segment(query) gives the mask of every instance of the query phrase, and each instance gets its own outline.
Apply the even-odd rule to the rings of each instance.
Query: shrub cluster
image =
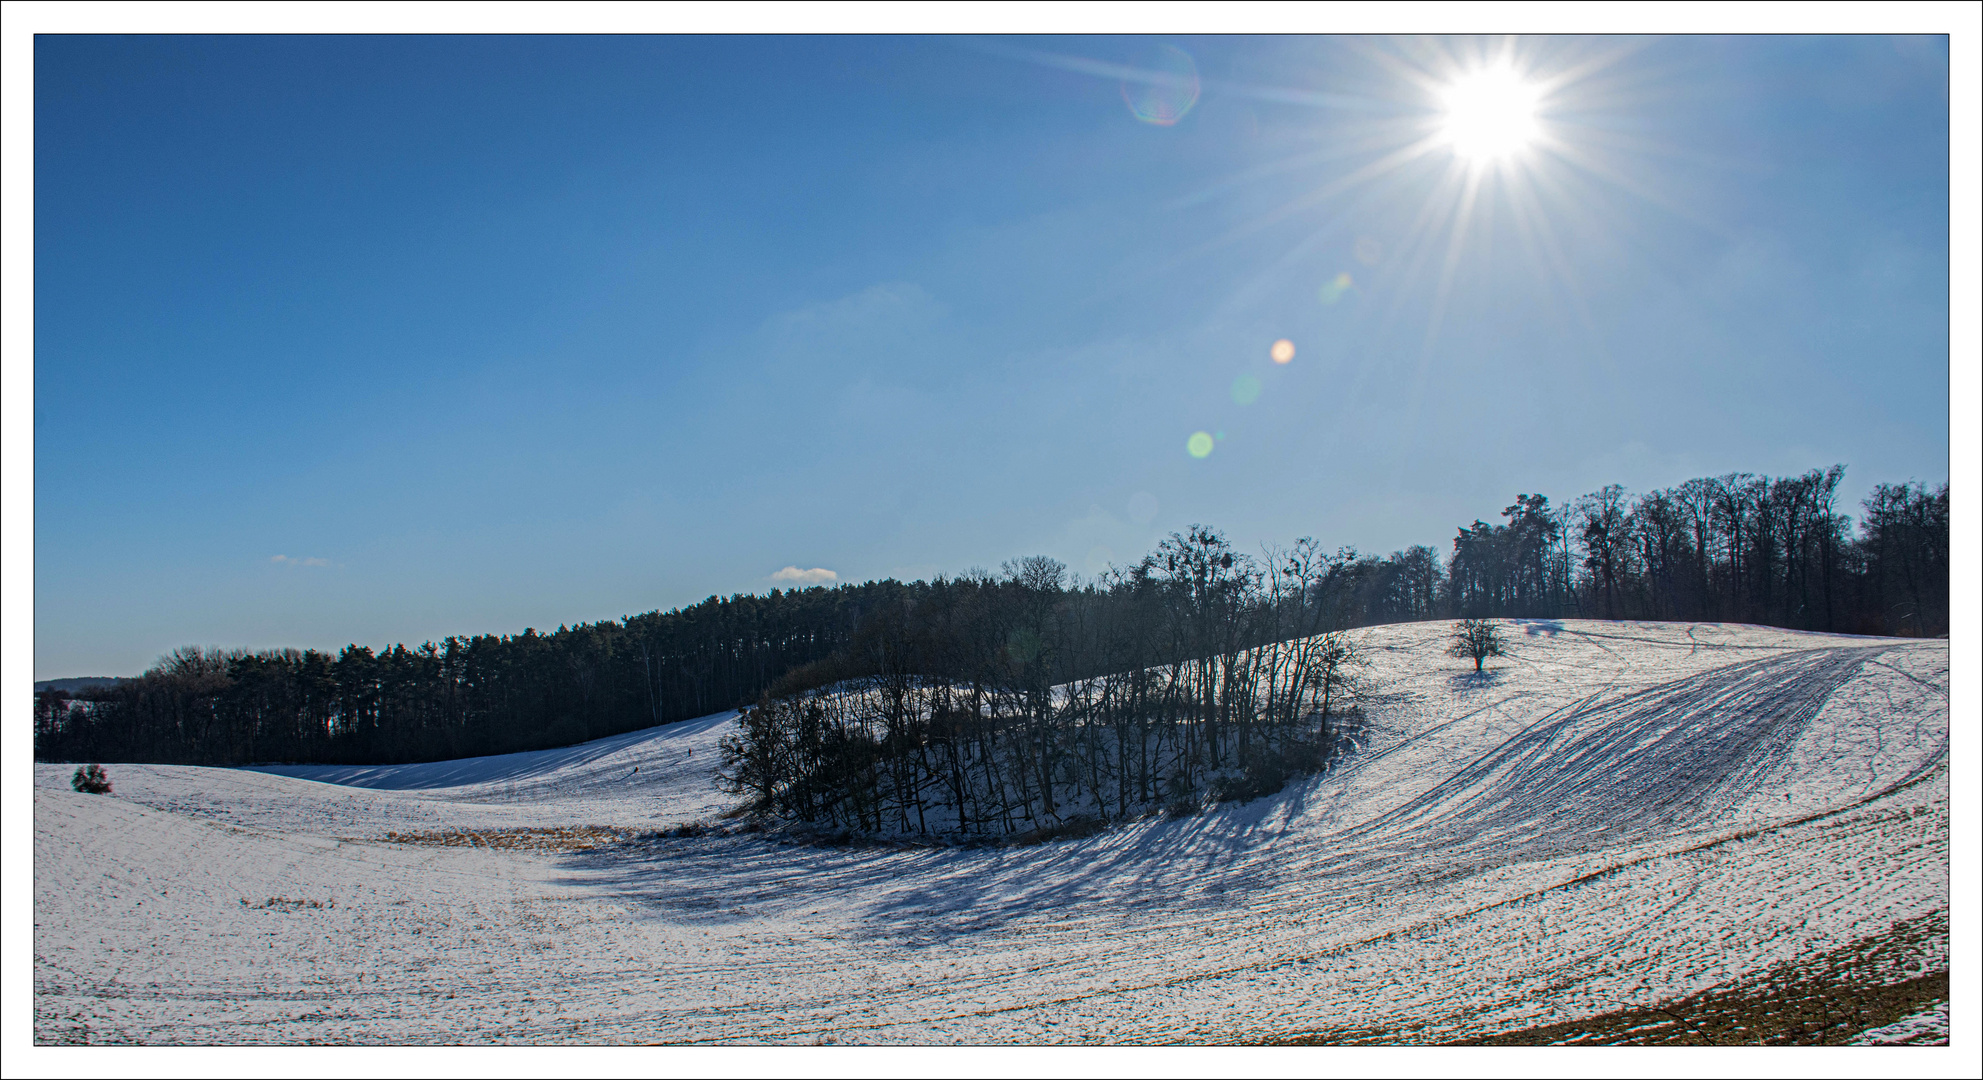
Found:
[[[112,792],[112,785],[105,772],[99,764],[92,763],[77,769],[71,779],[72,788],[78,792],[94,794],[108,794]]]

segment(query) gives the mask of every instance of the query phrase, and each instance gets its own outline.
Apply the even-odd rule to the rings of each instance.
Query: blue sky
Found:
[[[1496,58],[1506,41],[1297,38],[204,38],[42,37],[34,50],[34,620],[35,677],[135,673],[177,644],[333,647],[551,627],[771,588],[781,567],[830,569],[841,581],[934,575],[1044,552],[1084,573],[1134,559],[1169,531],[1204,521],[1248,549],[1305,535],[1370,551],[1434,543],[1533,490],[1562,501],[1614,481],[1637,492],[1727,470],[1788,473],[1845,462],[1849,509],[1874,481],[1949,478],[1949,65],[1941,38],[1539,38],[1512,42],[1514,65],[1544,86],[1541,144],[1476,173],[1435,140],[1438,84]],[[1198,431],[1217,436],[1203,459],[1185,449]],[[1153,124],[1131,106],[1165,94]]]

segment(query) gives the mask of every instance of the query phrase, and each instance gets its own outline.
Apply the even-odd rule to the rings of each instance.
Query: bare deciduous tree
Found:
[[[1497,626],[1492,621],[1484,619],[1465,619],[1456,625],[1448,651],[1448,655],[1472,659],[1476,665],[1476,673],[1482,671],[1485,657],[1505,655],[1504,645]]]

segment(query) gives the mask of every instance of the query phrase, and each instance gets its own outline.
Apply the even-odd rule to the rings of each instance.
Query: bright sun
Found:
[[[1516,153],[1533,140],[1539,131],[1535,115],[1540,89],[1524,81],[1510,66],[1494,66],[1463,75],[1441,92],[1445,114],[1441,132],[1458,155],[1481,164]]]

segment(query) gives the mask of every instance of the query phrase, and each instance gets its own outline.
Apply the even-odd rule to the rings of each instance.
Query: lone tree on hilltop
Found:
[[[1470,618],[1460,621],[1453,634],[1447,654],[1458,657],[1470,658],[1476,663],[1476,673],[1481,672],[1485,657],[1505,655],[1504,645],[1497,626],[1491,620]]]

